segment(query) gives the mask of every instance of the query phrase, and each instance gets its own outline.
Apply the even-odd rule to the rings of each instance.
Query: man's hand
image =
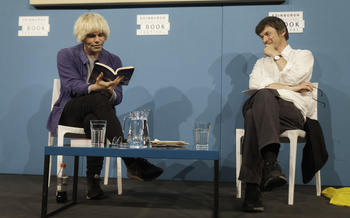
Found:
[[[290,86],[292,91],[299,92],[299,93],[308,92],[312,92],[313,90],[313,84],[310,82],[303,82],[295,86]]]
[[[107,92],[105,91],[112,93],[115,87],[122,83],[124,79],[124,76],[120,76],[115,79],[116,80],[110,81],[103,81],[103,73],[101,72],[99,76],[96,79],[96,84],[95,82],[92,86],[91,84],[91,91],[102,91]]]
[[[273,57],[279,55],[279,52],[275,49],[273,44],[265,44],[264,55],[268,57]]]
[[[276,49],[273,44],[265,44],[264,55],[268,57],[274,57],[280,55],[280,54]],[[277,61],[275,61],[276,64],[279,70],[282,71],[286,65],[287,63],[287,61],[282,57]]]
[[[285,89],[301,93],[306,92],[312,92],[313,90],[313,86],[311,82],[303,82],[299,84],[294,86],[290,86],[277,83],[273,83],[265,87],[265,88],[278,89]]]

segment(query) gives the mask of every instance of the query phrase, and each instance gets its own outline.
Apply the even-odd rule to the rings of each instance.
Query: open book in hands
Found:
[[[104,64],[97,62],[95,64],[89,80],[90,83],[94,83],[96,82],[96,78],[100,75],[101,71],[104,74],[103,79],[105,81],[109,81],[113,80],[117,77],[120,76],[124,76],[123,83],[122,81],[121,85],[128,85],[131,78],[133,74],[135,68],[132,66],[118,68],[118,69],[114,71],[112,68]]]

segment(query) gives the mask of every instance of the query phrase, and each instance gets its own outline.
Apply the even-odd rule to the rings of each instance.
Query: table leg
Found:
[[[218,213],[219,197],[219,181],[218,183],[219,177],[219,160],[214,160],[214,217],[216,218],[218,217]]]
[[[75,156],[74,166],[74,170],[73,185],[73,189],[72,200],[76,205],[77,201],[77,194],[78,180],[78,176],[79,160],[79,156]]]
[[[47,216],[47,210],[48,192],[48,179],[49,169],[50,155],[45,155],[44,160],[44,164],[43,181],[42,199],[41,217],[44,218],[48,217]]]

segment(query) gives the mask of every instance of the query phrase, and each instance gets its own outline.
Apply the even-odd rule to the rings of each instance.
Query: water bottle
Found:
[[[66,165],[65,163],[61,163],[61,166],[58,174],[57,175],[57,184],[56,197],[56,201],[59,203],[65,203],[67,200],[67,195],[68,179],[68,175],[66,171]]]

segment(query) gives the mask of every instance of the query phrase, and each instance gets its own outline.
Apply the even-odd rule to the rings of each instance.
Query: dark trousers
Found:
[[[263,89],[258,91],[247,100],[244,104],[242,110],[244,118],[244,126],[245,132],[242,153],[242,165],[239,177],[240,180],[252,183],[260,184],[262,176],[262,171],[264,164],[261,154],[261,149],[271,144],[279,144],[279,135],[286,130],[295,129],[302,129],[304,124],[304,118],[300,111],[296,108],[292,102],[286,101],[280,98],[277,91],[272,89]]]
[[[106,137],[111,143],[114,137],[123,136],[121,125],[117,116],[111,104],[105,95],[101,93],[95,92],[87,95],[74,98],[67,102],[65,106],[62,114],[60,120],[60,124],[65,125],[76,127],[80,127],[84,128],[85,132],[87,138],[91,138],[90,120],[107,120]],[[102,168],[104,157],[87,157],[87,170],[86,172],[87,176],[91,176],[95,174],[99,174]]]

